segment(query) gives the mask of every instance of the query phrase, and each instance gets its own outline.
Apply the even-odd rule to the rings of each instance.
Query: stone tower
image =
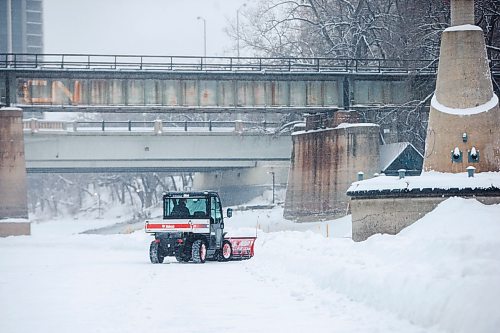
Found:
[[[465,172],[468,166],[474,166],[478,172],[495,171],[500,171],[500,113],[498,97],[494,94],[488,62],[485,43],[482,29],[474,25],[474,0],[451,0],[451,7],[452,26],[444,31],[442,35],[438,73],[435,93],[432,99],[428,125],[424,161],[424,171],[434,171],[454,173]]]

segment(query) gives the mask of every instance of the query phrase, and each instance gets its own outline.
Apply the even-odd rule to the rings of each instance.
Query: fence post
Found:
[[[212,120],[209,120],[209,131],[212,131]]]
[[[184,123],[184,131],[187,131],[188,125],[187,119]]]
[[[105,122],[103,119],[101,125],[102,123],[102,131],[105,131]]]
[[[39,127],[38,120],[35,118],[31,118],[30,121],[30,127],[31,133],[35,133],[38,132]]]
[[[160,119],[156,119],[154,122],[154,130],[155,134],[161,134],[162,132],[162,120]]]
[[[243,125],[243,121],[241,120],[235,120],[235,132],[242,133],[244,129]]]

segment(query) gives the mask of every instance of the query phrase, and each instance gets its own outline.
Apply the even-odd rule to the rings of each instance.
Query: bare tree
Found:
[[[439,33],[445,27],[449,17],[449,6],[438,0],[423,0],[419,1],[403,0],[304,0],[297,1],[274,0],[262,1],[253,8],[248,7],[242,14],[247,20],[242,22],[239,36],[244,47],[255,55],[277,56],[324,57],[384,58],[398,58],[405,59],[409,57],[422,58],[436,57],[438,49]],[[238,37],[234,24],[228,28],[228,34],[235,39]]]
[[[406,60],[419,60],[416,70],[425,66],[436,66],[439,58],[440,35],[450,22],[450,1],[435,0],[262,0],[254,8],[248,7],[243,13],[244,20],[240,20],[240,43],[247,52],[257,56],[280,57],[322,57],[341,58],[390,59],[393,65],[402,65],[407,64]],[[396,140],[407,140],[413,143],[419,150],[423,151],[428,104],[436,81],[431,77],[425,78],[414,76],[409,78],[410,84],[421,96],[420,100],[407,103],[415,106],[410,108],[406,105],[397,108],[382,107],[373,114],[364,116],[382,125],[390,120],[390,125],[398,124]],[[476,22],[484,29],[489,59],[500,59],[500,1],[476,0]],[[228,28],[229,35],[238,38],[234,24]],[[500,93],[500,87],[493,77],[495,89]]]
[[[137,207],[137,212],[133,214],[139,216],[146,210],[160,203],[162,199],[162,193],[171,190],[181,190],[192,183],[192,174],[182,174],[148,173],[140,174],[125,173],[121,174],[56,174],[28,175],[28,199],[30,213],[40,216],[52,217],[63,214],[73,215],[86,212],[90,213],[95,212],[99,209],[105,211],[108,207],[116,205],[127,205],[131,207]]]

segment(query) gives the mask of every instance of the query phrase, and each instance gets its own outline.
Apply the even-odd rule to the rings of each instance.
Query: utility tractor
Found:
[[[163,263],[165,257],[172,256],[179,262],[186,262],[203,263],[207,260],[225,261],[251,258],[254,254],[254,244],[256,237],[225,237],[223,212],[220,198],[217,192],[211,191],[202,192],[168,192],[163,195],[163,218],[159,220],[145,220],[145,232],[153,234],[155,238],[151,243],[149,252],[151,263]],[[226,218],[230,218],[233,210],[229,207],[226,212]]]

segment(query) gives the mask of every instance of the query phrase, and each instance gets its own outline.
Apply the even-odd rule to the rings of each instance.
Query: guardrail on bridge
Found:
[[[104,121],[61,121],[41,120],[34,118],[23,120],[23,128],[33,133],[40,131],[72,131],[70,132],[97,131],[126,131],[130,132],[135,131],[151,131],[156,134],[160,134],[166,131],[185,131],[197,129],[210,132],[215,131],[232,131],[240,133],[247,131],[263,131],[276,129],[281,124],[274,122],[261,121],[263,122],[238,120],[232,121],[167,121],[158,119],[153,121]]]
[[[435,73],[437,69],[437,60],[397,59],[332,58],[319,57],[311,58],[279,57],[217,57],[126,55],[72,54],[38,54],[16,53],[0,53],[0,68],[40,69],[93,70],[103,70],[178,71],[199,71],[230,72],[234,71],[253,72],[260,71],[283,72],[360,72],[374,73],[390,72],[401,73],[418,72]]]

